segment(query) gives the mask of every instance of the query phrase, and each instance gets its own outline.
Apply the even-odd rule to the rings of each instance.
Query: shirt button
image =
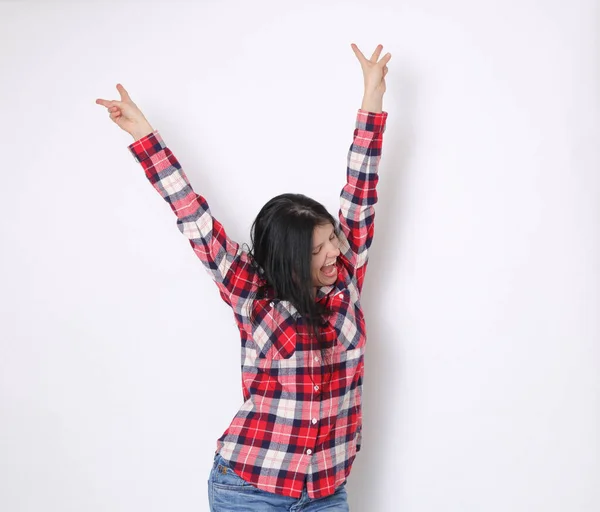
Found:
[[[344,295],[345,294],[341,293],[340,292],[339,297],[342,301],[344,299]]]
[[[270,302],[270,306],[273,307],[274,307],[274,302]]]
[[[317,357],[316,357],[313,359],[317,362],[319,362],[319,358]]]
[[[310,449],[308,449],[306,453],[309,455],[313,454],[312,453],[312,450]]]
[[[316,424],[317,423],[317,419],[315,418],[313,418],[312,421],[313,424]]]
[[[315,385],[314,388],[315,391],[318,391],[319,390],[319,386],[317,385]]]

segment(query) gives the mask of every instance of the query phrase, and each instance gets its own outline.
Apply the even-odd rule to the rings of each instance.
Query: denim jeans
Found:
[[[349,512],[345,483],[337,489],[334,494],[324,498],[312,499],[308,497],[306,489],[304,489],[300,498],[293,498],[264,491],[253,486],[235,474],[222,457],[217,453],[208,481],[209,504],[211,512],[247,512],[251,511],[268,512],[317,512],[321,511],[334,512]]]

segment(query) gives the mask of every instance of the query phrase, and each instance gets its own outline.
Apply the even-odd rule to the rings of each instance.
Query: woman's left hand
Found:
[[[391,58],[391,54],[387,53],[384,57],[378,60],[383,48],[381,44],[376,48],[370,59],[366,59],[365,57],[355,44],[350,44],[359,61],[363,70],[365,91],[365,95],[380,94],[382,97],[386,90],[385,77],[388,71],[387,64]]]

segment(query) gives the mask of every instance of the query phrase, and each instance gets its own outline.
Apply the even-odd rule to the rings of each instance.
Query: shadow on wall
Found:
[[[365,354],[365,375],[363,391],[363,432],[362,443],[348,481],[348,498],[351,512],[370,512],[381,510],[385,496],[383,475],[393,472],[392,478],[398,478],[401,472],[393,469],[398,463],[403,451],[397,414],[392,410],[398,403],[397,391],[403,363],[398,356],[402,351],[401,340],[396,333],[401,332],[401,317],[385,318],[381,312],[390,313],[390,304],[383,304],[382,290],[389,294],[391,284],[386,270],[404,264],[394,253],[394,247],[402,243],[402,236],[397,240],[405,216],[406,200],[405,188],[414,138],[413,114],[416,103],[416,86],[413,78],[405,70],[400,77],[388,84],[387,94],[394,93],[399,109],[390,116],[383,141],[381,166],[383,170],[378,187],[379,200],[376,209],[374,241],[369,255],[369,263],[361,302],[366,311],[367,333],[367,346]]]

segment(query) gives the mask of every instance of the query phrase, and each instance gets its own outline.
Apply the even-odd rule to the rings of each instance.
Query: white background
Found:
[[[239,340],[232,314],[179,230],[169,207],[153,189],[126,147],[134,140],[111,122],[96,98],[118,99],[115,83],[122,83],[178,158],[194,186],[235,240],[248,243],[250,225],[262,205],[275,194],[297,190],[318,199],[335,214],[363,85],[362,72],[349,44],[355,41],[368,57],[379,42],[392,53],[383,108],[389,113],[382,158],[376,230],[363,297],[369,335],[364,390],[364,439],[348,484],[351,511],[454,512],[592,512],[600,510],[599,423],[600,197],[600,5],[594,0],[340,2],[317,0],[300,2],[62,3],[0,3],[0,143],[2,147],[0,224],[0,510],[5,511],[208,511],[206,483],[217,441],[241,403]]]

